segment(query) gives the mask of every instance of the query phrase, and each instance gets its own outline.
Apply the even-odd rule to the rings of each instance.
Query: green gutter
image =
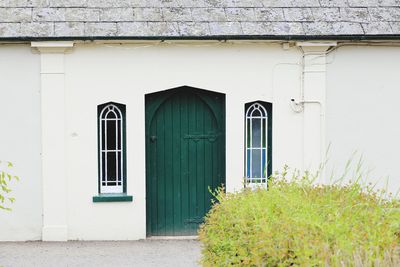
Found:
[[[0,41],[8,41],[12,42],[17,41],[65,41],[80,40],[84,41],[107,40],[147,40],[151,41],[185,40],[193,41],[204,40],[226,41],[227,40],[265,40],[288,41],[300,41],[323,40],[328,40],[359,41],[370,41],[377,40],[400,41],[400,34],[393,34],[389,35],[229,35],[207,36],[122,36],[124,37],[116,36],[98,36],[84,37],[80,36],[72,37],[0,37]]]

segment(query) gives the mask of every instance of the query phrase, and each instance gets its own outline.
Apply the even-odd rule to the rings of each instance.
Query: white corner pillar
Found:
[[[66,121],[65,106],[65,73],[64,62],[65,52],[69,49],[73,47],[73,42],[32,42],[31,46],[39,51],[41,56],[41,100],[42,148],[42,171],[43,193],[43,218],[42,241],[67,241],[67,187],[66,164],[66,149],[65,126]]]
[[[326,159],[327,147],[325,143],[326,138],[325,121],[326,97],[326,63],[327,53],[330,48],[336,46],[336,42],[298,42],[296,45],[302,50],[303,54],[302,87],[301,98],[297,103],[302,106],[303,112],[303,169],[314,172],[320,169]]]

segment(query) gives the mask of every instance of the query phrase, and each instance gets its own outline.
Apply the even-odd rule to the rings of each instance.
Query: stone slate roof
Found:
[[[0,38],[4,39],[23,38],[29,39],[52,38],[74,38],[78,39],[93,38],[173,38],[196,37],[215,38],[219,36],[242,37],[251,36],[255,38],[266,36],[279,39],[284,36],[314,36],[314,38],[328,36],[354,36],[371,37],[379,35],[392,36],[400,36],[400,0],[0,0]]]

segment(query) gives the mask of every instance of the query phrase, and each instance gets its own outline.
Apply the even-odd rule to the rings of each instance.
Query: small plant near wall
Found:
[[[5,210],[9,211],[11,210],[10,205],[16,200],[8,195],[11,193],[10,183],[14,180],[19,180],[18,176],[12,174],[12,172],[13,164],[10,162],[6,162],[0,161],[0,210]]]
[[[295,172],[290,178],[286,169],[282,173],[274,175],[270,180],[268,190],[264,188],[248,189],[235,193],[226,193],[222,190],[217,190],[215,196],[217,200],[212,207],[199,231],[199,236],[202,243],[202,265],[207,266],[371,266],[400,266],[400,200],[383,191],[374,190],[370,185],[362,185],[359,180],[351,182],[339,182],[328,185],[317,184],[309,173],[301,174]]]

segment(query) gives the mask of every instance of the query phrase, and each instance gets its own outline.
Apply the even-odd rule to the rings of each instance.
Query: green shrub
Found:
[[[237,193],[226,193],[220,188],[216,193],[217,202],[212,207],[199,231],[199,237],[202,243],[202,265],[207,266],[227,266],[231,265],[250,266],[400,266],[400,205],[398,200],[373,191],[370,187],[364,187],[355,181],[344,185],[316,185],[307,173],[303,177],[296,176],[287,181],[284,174],[271,178],[268,190],[260,188],[254,190],[246,189]]]
[[[8,205],[13,203],[15,200],[14,198],[9,196],[9,194],[12,190],[10,189],[9,185],[12,180],[19,180],[19,177],[12,174],[10,172],[14,165],[10,162],[4,162],[0,161],[0,210],[5,210],[10,211],[11,209]]]

